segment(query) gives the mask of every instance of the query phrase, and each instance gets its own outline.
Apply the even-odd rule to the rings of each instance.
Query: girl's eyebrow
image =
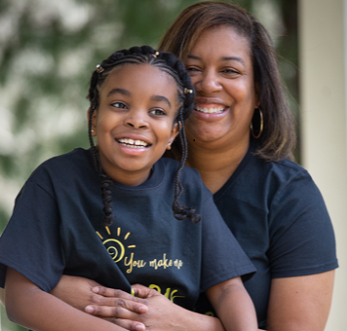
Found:
[[[168,99],[164,96],[160,95],[153,95],[151,98],[152,101],[164,101],[171,109],[171,104]]]
[[[132,94],[127,90],[119,88],[115,88],[111,90],[107,95],[107,97],[112,96],[110,95],[116,94],[118,93],[124,95],[129,96]]]
[[[221,60],[224,61],[237,61],[243,64],[244,66],[244,62],[240,57],[232,56],[224,56],[226,57],[221,57]],[[194,55],[188,55],[187,58],[199,60],[203,60],[199,57]]]

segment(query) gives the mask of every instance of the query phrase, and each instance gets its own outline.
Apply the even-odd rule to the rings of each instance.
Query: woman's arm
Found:
[[[4,306],[5,304],[5,290],[2,288],[0,288],[0,301]]]
[[[40,331],[64,331],[69,330],[80,331],[102,331],[106,330],[111,331],[120,331],[124,329],[107,321],[96,318],[80,311],[68,305],[50,294],[43,291],[25,277],[13,269],[8,268],[6,279],[6,293],[5,300],[7,313],[10,320],[25,327]]]
[[[208,289],[206,293],[218,316],[226,330],[229,331],[257,330],[257,320],[254,306],[251,299],[243,285],[242,281],[240,277],[237,277],[218,284]]]
[[[312,331],[323,331],[327,321],[331,304],[334,280],[334,271],[331,271],[323,273],[305,276],[281,278],[272,279],[269,305],[268,310],[268,330],[295,331],[299,330]]]

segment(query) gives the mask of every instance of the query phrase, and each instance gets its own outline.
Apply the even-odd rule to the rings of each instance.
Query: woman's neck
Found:
[[[204,183],[214,195],[228,180],[237,168],[248,151],[249,141],[245,144],[236,144],[226,149],[220,149],[206,148],[195,145],[193,146],[189,145],[189,149],[187,165],[198,170]]]

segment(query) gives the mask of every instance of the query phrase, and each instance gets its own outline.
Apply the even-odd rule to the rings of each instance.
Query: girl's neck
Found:
[[[189,149],[187,165],[198,170],[204,183],[214,195],[227,181],[232,175],[237,168],[248,151],[249,141],[245,144],[238,143],[228,147],[229,148],[209,148],[205,143],[200,146],[196,144],[193,146],[189,145]]]
[[[153,166],[148,170],[142,169],[138,171],[125,171],[121,169],[116,169],[104,158],[102,154],[99,154],[100,158],[101,165],[105,173],[114,181],[123,185],[130,186],[138,186],[142,184],[148,180],[151,176],[153,170]]]

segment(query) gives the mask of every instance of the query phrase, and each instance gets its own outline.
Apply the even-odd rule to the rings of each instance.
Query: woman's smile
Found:
[[[222,25],[207,29],[202,33],[192,48],[185,62],[186,67],[191,76],[192,82],[196,90],[195,110],[187,121],[186,126],[188,141],[201,142],[205,147],[218,148],[228,145],[230,147],[233,141],[242,141],[246,147],[249,143],[249,127],[257,101],[253,78],[253,65],[250,53],[250,48],[248,40],[239,34],[231,27]]]

